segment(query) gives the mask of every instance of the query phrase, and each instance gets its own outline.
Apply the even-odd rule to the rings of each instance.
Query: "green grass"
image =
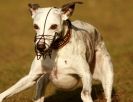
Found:
[[[114,82],[114,86],[118,93],[120,98],[121,102],[133,102],[133,74],[132,76],[133,70],[133,25],[132,21],[133,15],[133,5],[132,7],[133,1],[131,0],[126,0],[128,1],[122,0],[81,0],[85,3],[82,5],[77,5],[77,6],[73,15],[72,20],[78,19],[89,22],[98,28],[102,34],[105,41],[108,49],[111,55],[114,66],[114,71],[115,77]],[[59,6],[71,0],[20,0],[1,0],[0,3],[0,60],[0,92],[4,91],[22,77],[27,74],[30,69],[30,65],[34,56],[34,44],[33,46],[34,31],[32,25],[32,20],[28,11],[27,3],[31,2],[38,3],[44,7],[53,6]],[[31,102],[31,100],[34,95],[34,87],[30,89],[12,97],[4,102]],[[51,90],[55,88],[49,86],[47,93],[48,95],[54,91]]]

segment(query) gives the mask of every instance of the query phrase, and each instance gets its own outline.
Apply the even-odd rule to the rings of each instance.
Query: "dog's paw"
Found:
[[[44,97],[40,97],[42,98],[32,101],[35,102],[44,102]]]

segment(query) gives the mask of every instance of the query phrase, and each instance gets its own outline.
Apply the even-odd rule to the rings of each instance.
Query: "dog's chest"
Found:
[[[43,66],[45,71],[48,71],[50,73],[56,73],[57,69],[58,70],[61,71],[59,70],[69,69],[67,68],[71,67],[71,61],[72,63],[71,58],[70,56],[63,57],[55,56],[57,57],[53,57],[51,58],[47,57],[42,63]]]

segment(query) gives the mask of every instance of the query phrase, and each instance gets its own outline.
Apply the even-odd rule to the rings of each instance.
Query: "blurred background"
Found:
[[[133,0],[79,0],[85,3],[82,5],[77,5],[74,13],[70,20],[80,19],[93,25],[98,28],[101,33],[103,37],[107,47],[111,55],[114,66],[114,75],[115,73],[114,82],[114,87],[118,94],[121,102],[133,102]],[[55,6],[59,7],[64,4],[73,0],[1,0],[0,3],[0,60],[0,93],[12,85],[18,80],[28,73],[30,69],[30,66],[35,54],[34,51],[34,45],[33,41],[35,33],[33,29],[32,21],[29,11],[28,13],[28,8],[27,3],[37,3],[44,7]],[[34,87],[25,91],[6,100],[5,102],[30,102],[34,95],[35,94]],[[53,92],[53,87],[49,86],[47,91],[47,95]]]

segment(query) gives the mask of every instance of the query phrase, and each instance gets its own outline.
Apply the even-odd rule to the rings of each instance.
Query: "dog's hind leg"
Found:
[[[93,76],[95,80],[96,79],[97,79],[101,81],[102,82],[103,90],[104,88],[105,97],[107,101],[107,102],[111,102],[111,97],[113,82],[113,67],[110,56],[108,52],[105,47],[104,43],[101,43],[101,45],[96,52],[96,64]]]
[[[103,86],[104,91],[106,100],[108,101],[106,102],[111,102],[111,97],[113,82],[113,71],[112,64],[109,57],[107,55],[104,59],[103,66],[102,65],[103,69],[103,73],[101,81]]]
[[[0,102],[2,102],[4,99],[9,97],[22,91],[34,85],[36,82],[44,73],[41,63],[41,59],[39,60],[38,60],[35,58],[31,66],[31,68],[30,73],[21,79],[14,85],[2,93],[0,95]]]

